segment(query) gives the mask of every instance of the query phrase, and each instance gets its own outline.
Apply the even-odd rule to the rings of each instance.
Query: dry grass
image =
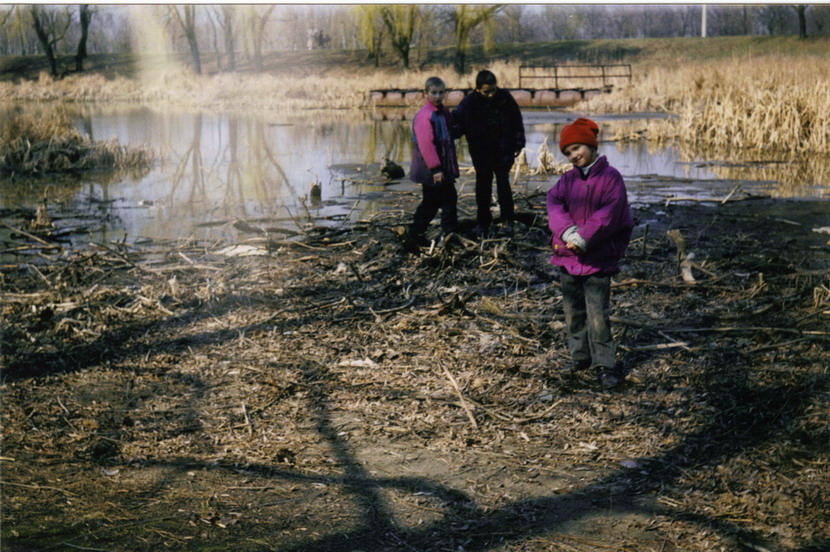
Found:
[[[116,141],[94,142],[82,135],[73,126],[64,109],[47,109],[25,114],[15,110],[3,117],[3,123],[0,127],[0,174],[27,175],[102,169],[130,169],[147,167],[153,155],[148,148],[122,147]]]
[[[100,75],[74,75],[56,81],[43,72],[38,80],[18,83],[0,83],[0,101],[138,102],[229,109],[263,109],[276,112],[323,109],[356,109],[368,106],[368,91],[374,89],[407,89],[420,88],[428,77],[435,75],[442,77],[449,88],[470,88],[474,86],[475,75],[482,67],[475,66],[461,76],[449,67],[436,66],[418,70],[403,70],[390,68],[378,70],[360,69],[349,66],[331,69],[322,74],[309,74],[301,66],[266,74],[244,73],[222,73],[210,76],[198,76],[182,70],[169,70],[143,74],[139,81],[122,77],[107,79]],[[496,62],[488,66],[499,77],[501,86],[513,87],[518,85],[518,62]]]
[[[818,59],[769,56],[756,59],[736,58],[720,62],[694,63],[677,67],[665,66],[634,71],[639,75],[631,85],[613,94],[595,98],[584,107],[594,111],[628,112],[633,111],[664,111],[677,113],[678,119],[650,122],[646,136],[655,141],[677,140],[686,144],[758,152],[789,152],[793,157],[806,153],[825,153],[830,151],[830,62]]]

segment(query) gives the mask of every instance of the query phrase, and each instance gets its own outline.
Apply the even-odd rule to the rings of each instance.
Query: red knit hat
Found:
[[[584,144],[593,147],[594,149],[598,148],[598,137],[599,127],[595,122],[586,118],[577,118],[574,122],[563,127],[560,136],[560,144],[559,142],[560,151],[564,152],[565,148],[573,144]]]

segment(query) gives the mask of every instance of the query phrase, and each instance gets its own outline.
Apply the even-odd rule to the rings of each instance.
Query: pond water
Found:
[[[385,210],[399,208],[401,196],[418,191],[407,179],[384,186],[379,176],[379,162],[386,156],[407,168],[411,155],[410,114],[395,113],[392,121],[375,113],[333,113],[279,118],[252,113],[247,115],[139,107],[86,107],[73,108],[72,118],[78,128],[96,140],[117,139],[121,145],[150,145],[157,153],[157,160],[146,174],[89,174],[57,180],[46,178],[33,182],[0,183],[2,209],[34,209],[44,196],[48,198],[50,213],[66,228],[91,240],[155,243],[190,238],[220,242],[236,242],[240,239],[235,220],[268,229],[284,229],[286,235],[302,231],[309,223],[338,225],[371,217]],[[632,202],[654,202],[670,196],[723,197],[739,183],[746,193],[827,198],[830,182],[810,182],[794,193],[782,194],[779,182],[746,166],[724,176],[723,169],[735,168],[668,148],[652,151],[643,143],[604,142],[600,150],[625,177]],[[565,161],[555,148],[560,128],[576,115],[559,111],[526,111],[525,120],[529,163],[536,166],[536,153],[545,138],[559,161]],[[616,125],[636,126],[657,115],[639,114],[626,116],[596,116],[605,136],[612,136]],[[550,188],[559,176],[522,178],[515,191]],[[458,147],[462,164],[470,165],[463,139]],[[313,183],[320,184],[320,198],[314,198],[310,192]]]

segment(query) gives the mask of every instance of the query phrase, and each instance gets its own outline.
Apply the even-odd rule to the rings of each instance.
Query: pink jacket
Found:
[[[459,175],[454,141],[455,125],[453,118],[446,106],[442,106],[440,110],[428,101],[417,114],[413,122],[413,153],[410,176],[413,181],[426,185],[433,185],[432,175],[442,171],[449,182]]]

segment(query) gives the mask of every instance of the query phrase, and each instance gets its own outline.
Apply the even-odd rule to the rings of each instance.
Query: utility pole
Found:
[[[701,25],[701,37],[706,39],[707,33],[707,6],[702,4]]]

